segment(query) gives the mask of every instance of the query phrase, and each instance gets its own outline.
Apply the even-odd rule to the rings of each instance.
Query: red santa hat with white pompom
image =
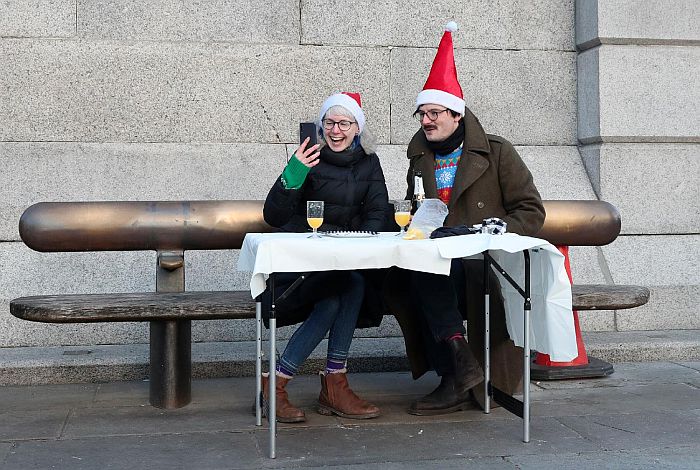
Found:
[[[438,104],[454,111],[460,115],[464,114],[465,104],[461,87],[458,81],[454,57],[452,33],[458,31],[458,26],[454,21],[450,21],[446,26],[427,80],[422,90],[418,95],[416,101],[416,109],[424,104]]]
[[[348,110],[353,116],[354,116],[361,134],[363,132],[365,124],[365,116],[361,106],[361,98],[359,93],[349,92],[341,92],[330,96],[326,99],[322,105],[318,121],[319,128],[323,127],[322,121],[324,118],[326,113],[331,107],[339,105]]]

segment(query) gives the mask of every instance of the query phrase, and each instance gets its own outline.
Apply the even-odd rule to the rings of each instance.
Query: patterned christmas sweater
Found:
[[[447,155],[435,154],[435,174],[438,192],[438,196],[445,204],[449,204],[450,198],[458,164],[462,153],[462,148],[461,146]]]

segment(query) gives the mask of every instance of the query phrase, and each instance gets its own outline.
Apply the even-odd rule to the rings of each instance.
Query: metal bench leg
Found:
[[[256,421],[256,426],[262,426],[262,345],[262,325],[261,302],[256,300],[256,366],[255,370],[256,382],[255,405]]]
[[[158,408],[173,409],[183,407],[191,401],[191,320],[178,320],[174,321],[150,321],[150,404]],[[185,286],[184,263],[184,254],[183,250],[165,251],[158,251],[157,259],[156,280],[156,292],[184,292]]]
[[[191,320],[179,320],[177,321],[150,321],[150,404],[155,407],[169,409],[175,409],[187,405],[191,400]]]

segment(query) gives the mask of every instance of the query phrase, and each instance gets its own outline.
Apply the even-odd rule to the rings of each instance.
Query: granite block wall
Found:
[[[426,77],[444,24],[452,18],[463,27],[454,36],[457,66],[467,102],[488,130],[512,141],[532,170],[542,195],[548,199],[606,199],[621,208],[625,237],[649,237],[671,232],[676,244],[696,252],[698,202],[680,188],[697,188],[698,139],[697,85],[697,31],[686,17],[699,17],[695,2],[660,2],[668,18],[663,22],[641,21],[639,2],[623,2],[627,10],[616,7],[616,2],[439,0],[426,9],[424,2],[324,1],[312,0],[256,2],[245,0],[179,1],[171,0],[9,0],[0,3],[0,201],[0,347],[138,343],[147,341],[146,324],[55,326],[18,321],[8,313],[9,299],[25,295],[70,292],[118,292],[152,290],[156,263],[152,253],[39,254],[27,249],[20,240],[16,224],[24,208],[39,201],[190,199],[261,199],[296,147],[297,123],[315,118],[319,104],[328,94],[341,90],[361,91],[369,126],[380,142],[379,152],[392,199],[404,197],[405,146],[418,125],[411,118],[414,100]],[[582,315],[583,329],[600,330],[668,327],[698,328],[697,315],[685,301],[671,304],[663,300],[685,293],[697,296],[697,280],[684,279],[687,269],[663,279],[631,269],[625,258],[635,243],[616,243],[606,248],[577,248],[572,251],[575,281],[586,282],[640,283],[653,286],[655,303],[636,316],[611,311]],[[190,252],[186,254],[188,289],[245,289],[248,275],[235,272],[236,252]],[[203,322],[194,324],[195,341],[239,341],[253,338],[253,326],[235,322]],[[395,322],[387,320],[380,328],[357,334],[379,336],[399,335]],[[662,201],[670,201],[688,220],[670,223]],[[671,316],[671,309],[683,308],[682,319],[665,325],[654,319]],[[665,193],[658,174],[677,180],[672,196]],[[662,148],[678,165],[665,167],[654,155]],[[656,121],[640,116],[640,110],[652,109],[661,115]],[[645,205],[653,200],[657,216],[645,216]],[[663,256],[651,243],[644,244],[657,260]],[[626,23],[617,19],[637,15]]]
[[[690,0],[664,0],[649,2],[630,0],[579,0],[576,5],[576,22],[578,109],[578,136],[582,158],[597,196],[619,207],[623,219],[622,236],[612,244],[601,249],[610,271],[611,282],[618,284],[641,284],[651,288],[651,301],[642,308],[617,312],[615,327],[619,330],[700,329],[698,261],[700,257],[700,203],[697,196],[700,184],[700,31],[697,27],[700,17],[700,3]]]

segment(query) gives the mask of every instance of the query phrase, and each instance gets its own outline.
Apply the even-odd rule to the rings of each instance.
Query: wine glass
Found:
[[[318,238],[317,229],[321,226],[323,222],[324,210],[324,201],[307,201],[307,222],[313,231],[312,235],[308,238]]]
[[[394,202],[395,216],[395,221],[401,228],[401,229],[397,236],[402,236],[405,232],[406,226],[409,224],[411,216],[410,212],[411,208],[411,200],[399,200]]]

